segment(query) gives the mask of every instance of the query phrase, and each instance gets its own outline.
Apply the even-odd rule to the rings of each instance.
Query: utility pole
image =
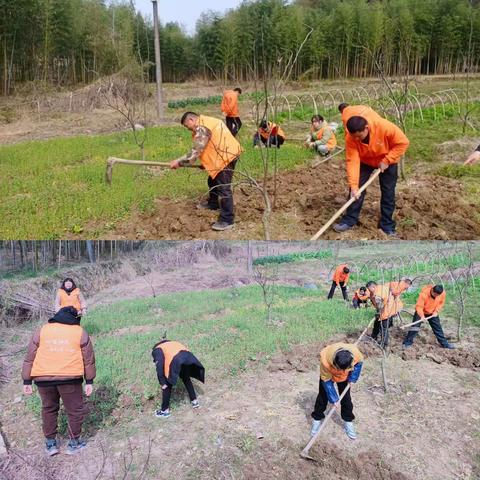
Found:
[[[152,0],[153,8],[154,29],[155,41],[155,52],[156,74],[157,96],[157,109],[158,121],[162,123],[164,116],[163,104],[162,81],[162,76],[161,61],[160,48],[159,27],[158,4],[157,0]]]

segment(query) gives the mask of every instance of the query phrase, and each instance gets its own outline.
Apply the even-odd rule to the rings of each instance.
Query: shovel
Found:
[[[170,168],[170,163],[162,162],[140,161],[134,160],[130,160],[119,158],[113,157],[109,157],[107,161],[106,177],[106,182],[110,185],[112,181],[113,169],[114,164],[121,164],[141,166],[150,166],[164,168]],[[186,165],[185,167],[189,168],[193,168],[202,169],[201,165]]]
[[[340,148],[338,151],[324,158],[318,157],[317,158],[312,164],[312,168],[315,168],[324,163],[325,163],[341,153],[345,150],[344,148]]]
[[[430,320],[430,319],[435,317],[433,314],[432,316],[422,319],[420,319],[416,321],[409,324],[404,325],[400,326],[401,329],[405,329],[407,328],[423,322],[426,321]]]
[[[337,408],[331,408],[329,412],[322,423],[317,433],[313,436],[305,447],[300,454],[302,458],[317,462],[316,459],[309,455],[309,451],[333,415],[336,409]],[[375,319],[374,316],[354,344],[357,345],[366,333],[371,326]],[[339,404],[341,401],[349,390],[352,384],[349,384],[342,393],[339,398]]]
[[[358,198],[352,197],[340,208],[322,228],[309,240],[313,241],[317,240],[320,236],[324,234],[337,218],[341,216],[348,208],[351,204],[352,205]],[[381,173],[381,169],[376,169],[372,174],[367,182],[358,190],[358,196],[365,191]]]

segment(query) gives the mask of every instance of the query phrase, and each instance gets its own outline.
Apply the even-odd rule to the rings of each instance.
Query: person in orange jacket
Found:
[[[327,299],[332,299],[337,286],[341,287],[343,297],[345,301],[348,301],[347,289],[346,285],[348,281],[350,273],[350,270],[347,264],[342,264],[337,267],[334,272],[332,279],[332,284]]]
[[[198,158],[203,168],[208,172],[209,199],[205,202],[201,202],[196,206],[200,209],[220,210],[218,221],[211,226],[214,231],[225,231],[234,227],[234,206],[232,188],[233,177],[235,166],[242,152],[242,148],[240,144],[228,129],[223,121],[191,112],[187,112],[182,116],[181,124],[192,132],[193,142],[193,147],[187,155],[171,162],[170,167],[174,169],[194,164]]]
[[[440,344],[442,348],[453,349],[456,347],[447,341],[440,322],[439,314],[444,306],[446,298],[446,293],[442,285],[430,285],[423,286],[420,292],[419,296],[417,300],[413,322],[427,319],[437,340]],[[403,349],[411,347],[416,336],[417,336],[423,322],[411,326],[403,342]]]
[[[356,310],[356,308],[367,307],[368,303],[368,301],[370,298],[370,293],[367,289],[367,287],[363,286],[356,290],[354,296],[352,300],[352,305]]]
[[[373,288],[369,288],[371,295],[371,300],[377,311],[371,335],[372,339],[376,341],[379,334],[380,334],[380,345],[383,349],[388,346],[389,338],[389,329],[393,324],[393,320],[403,307],[403,304],[398,295],[394,296],[391,289],[390,284],[378,285],[375,283]],[[368,286],[371,287],[373,282],[369,282]]]
[[[75,308],[79,316],[85,315],[87,310],[85,299],[79,288],[76,285],[72,278],[65,278],[57,292],[55,302],[55,312],[58,312],[62,308],[70,306]]]
[[[315,150],[319,155],[326,156],[330,154],[334,150],[337,145],[335,134],[328,124],[324,120],[323,116],[319,115],[314,115],[311,120],[311,130],[306,140],[305,145],[307,148]]]
[[[475,151],[470,155],[464,163],[464,165],[473,165],[480,162],[480,144]]]
[[[360,116],[372,121],[383,118],[370,107],[365,105],[350,105],[347,103],[342,103],[337,107],[340,112],[345,134],[345,138],[348,133],[347,127],[347,123],[350,118],[354,116]]]
[[[332,404],[334,409],[339,407],[339,394],[341,395],[349,384],[356,383],[360,376],[363,364],[364,357],[356,345],[344,343],[335,343],[323,348],[320,353],[320,373],[319,392],[315,403],[314,410],[311,415],[313,419],[311,430],[311,435],[314,436],[318,431],[325,417],[324,413],[328,403]],[[350,388],[341,401],[341,417],[344,422],[344,428],[345,432],[350,439],[355,440],[357,436],[354,426],[353,421],[355,417],[353,413],[353,404],[351,398]],[[337,385],[338,393],[335,388],[335,384]]]
[[[156,365],[157,377],[162,389],[162,404],[160,409],[156,410],[155,416],[161,418],[168,418],[170,415],[170,401],[172,389],[176,384],[179,378],[181,378],[189,396],[192,408],[196,409],[200,406],[192,383],[191,378],[195,378],[204,383],[205,381],[205,369],[198,359],[191,353],[187,347],[179,342],[165,339],[154,345],[152,352],[153,361]]]
[[[390,290],[395,299],[396,298],[400,297],[402,293],[408,290],[412,285],[412,280],[408,278],[404,278],[399,281],[394,281],[389,283]]]
[[[42,405],[42,427],[46,442],[46,452],[49,457],[59,453],[57,441],[57,422],[61,398],[68,417],[68,433],[70,438],[65,453],[74,454],[85,448],[86,442],[80,438],[85,412],[82,385],[85,380],[85,396],[91,396],[93,389],[93,382],[96,375],[95,356],[92,343],[88,334],[80,325],[80,318],[75,308],[68,306],[61,309],[44,325],[35,331],[29,343],[22,369],[23,391],[24,395],[32,395],[32,381],[36,384]]]
[[[398,176],[398,163],[406,151],[410,142],[400,128],[383,118],[369,119],[359,116],[351,116],[347,122],[346,149],[346,165],[348,182],[350,187],[350,197],[357,199],[347,210],[340,222],[334,225],[335,232],[344,232],[354,227],[358,223],[365,196],[365,192],[358,194],[359,189],[367,182],[374,170],[379,169],[383,172],[379,176],[381,192],[381,215],[378,226],[387,236],[394,236],[396,226],[393,216],[395,208],[395,193]]]
[[[241,129],[242,125],[239,112],[239,97],[242,93],[242,89],[238,87],[233,90],[226,90],[224,93],[221,105],[221,109],[225,116],[225,122],[228,128],[234,137],[236,137]]]
[[[264,120],[259,124],[258,129],[254,137],[253,143],[254,147],[258,147],[262,145],[267,147],[271,147],[273,146],[279,148],[284,144],[286,137],[284,132],[280,126],[275,123]]]

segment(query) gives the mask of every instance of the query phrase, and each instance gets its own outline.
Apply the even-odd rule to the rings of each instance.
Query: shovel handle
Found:
[[[351,197],[331,218],[311,239],[311,241],[317,240],[334,222],[341,215],[347,210],[349,206],[353,204],[357,200],[355,197]],[[370,177],[368,181],[359,189],[357,195],[363,193],[380,174],[382,170],[376,169]]]
[[[434,318],[434,316],[431,316],[426,318],[418,320],[409,324],[407,324],[399,327],[402,329],[406,329],[407,328],[423,322],[426,321],[431,320],[429,319]]]
[[[331,408],[319,429],[313,437],[310,440],[301,453],[301,457],[308,457],[309,450],[313,445],[333,415],[336,409],[335,408]],[[339,398],[339,403],[341,401],[349,390],[351,385],[349,384],[342,393]]]

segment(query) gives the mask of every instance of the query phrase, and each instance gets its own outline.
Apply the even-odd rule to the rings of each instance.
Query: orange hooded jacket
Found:
[[[348,264],[343,264],[338,266],[335,270],[332,280],[334,282],[338,285],[341,282],[347,283],[349,278],[350,273],[344,273],[343,270],[346,266],[348,268]]]
[[[434,298],[433,299],[431,295],[431,291],[434,285],[426,285],[421,291],[417,300],[416,307],[416,311],[420,317],[424,318],[430,316],[434,313],[439,313],[443,307],[446,299],[446,291],[444,290],[441,294]]]
[[[409,140],[399,127],[387,120],[380,118],[372,121],[367,120],[369,128],[369,143],[368,145],[348,134],[346,136],[346,165],[348,182],[351,189],[358,190],[359,186],[360,168],[361,162],[377,169],[382,161],[390,165],[398,163],[408,148],[409,144]]]
[[[360,116],[366,119],[368,122],[373,121],[378,119],[382,119],[382,117],[370,107],[363,105],[353,105],[345,108],[342,113],[341,116],[345,132],[345,135],[349,135],[346,125],[349,119],[354,116]]]

